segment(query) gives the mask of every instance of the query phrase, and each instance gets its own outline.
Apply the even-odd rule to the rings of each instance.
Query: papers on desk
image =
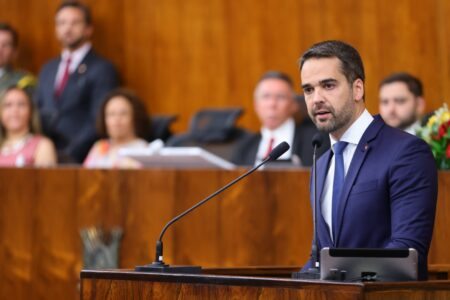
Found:
[[[230,170],[235,168],[235,165],[218,156],[198,147],[167,147],[163,148],[151,145],[147,148],[135,149],[126,148],[119,151],[119,155],[129,157],[140,162],[145,167],[179,168],[218,168]]]

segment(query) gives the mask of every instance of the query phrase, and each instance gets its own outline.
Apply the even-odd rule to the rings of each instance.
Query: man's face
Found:
[[[301,72],[301,80],[309,115],[319,130],[330,133],[339,138],[356,119],[364,108],[363,100],[364,88],[362,80],[357,78],[351,85],[341,70],[341,64],[339,58],[313,58],[307,60],[303,65]]]
[[[74,50],[78,48],[84,44],[90,37],[92,33],[92,27],[86,23],[83,12],[80,9],[71,7],[65,7],[58,12],[55,19],[56,23],[56,35],[62,46],[70,50]]]
[[[273,78],[275,79],[266,79],[260,82],[255,89],[254,98],[254,104],[255,110],[263,126],[271,130],[276,129],[292,116],[294,114],[296,107],[294,101],[294,94],[292,89],[289,84],[282,80]]]
[[[7,31],[3,30],[0,30],[0,68],[6,67],[7,66],[11,64],[15,54],[15,49],[13,41],[13,37],[11,33]]]
[[[421,112],[421,106],[424,100],[420,97],[416,97],[412,92],[410,92],[407,86],[404,82],[392,82],[381,86],[379,93],[379,112],[384,121],[390,126],[401,129],[405,129],[414,123],[418,119]]]

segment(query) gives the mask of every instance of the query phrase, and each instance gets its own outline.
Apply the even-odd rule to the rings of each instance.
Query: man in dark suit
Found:
[[[249,134],[240,141],[234,152],[232,160],[235,164],[242,165],[253,165],[261,162],[275,146],[284,141],[291,145],[291,149],[280,157],[281,160],[288,160],[295,164],[302,166],[311,166],[312,162],[312,152],[313,150],[311,142],[313,135],[318,132],[315,126],[308,117],[304,118],[297,124],[294,119],[294,115],[298,112],[299,106],[296,100],[292,81],[288,75],[277,71],[271,71],[264,74],[259,80],[254,92],[254,104],[255,110],[262,125],[260,133],[256,134]],[[320,149],[322,154],[327,148],[327,145],[323,145]]]
[[[427,278],[427,257],[432,235],[437,197],[437,172],[432,154],[426,143],[414,136],[397,129],[387,126],[379,116],[374,117],[365,109],[364,90],[364,68],[358,52],[351,46],[339,41],[326,41],[314,45],[304,53],[300,61],[301,79],[309,114],[318,128],[329,133],[332,148],[317,161],[318,227],[318,249],[325,247],[354,248],[415,248],[419,255],[419,279]],[[310,261],[303,269],[310,266]]]
[[[75,1],[62,3],[56,11],[56,34],[63,48],[61,56],[50,61],[42,69],[39,76],[39,83],[35,99],[40,112],[44,133],[54,140],[61,162],[82,162],[90,148],[97,138],[95,131],[95,120],[104,97],[111,90],[119,84],[116,71],[112,64],[95,53],[89,41],[93,31],[91,16],[89,8]]]

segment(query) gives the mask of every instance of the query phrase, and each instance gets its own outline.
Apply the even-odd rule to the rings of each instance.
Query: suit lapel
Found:
[[[88,66],[91,60],[92,56],[94,56],[93,50],[91,48],[86,55],[74,71],[69,77],[66,87],[63,91],[62,96],[63,101],[59,104],[63,107],[71,107],[71,102],[72,102],[81,98],[77,96],[82,89],[81,87],[85,84],[86,74],[88,70]]]
[[[43,86],[45,90],[44,91],[44,98],[47,99],[52,99],[47,104],[54,108],[58,105],[58,99],[56,99],[55,91],[55,87],[56,77],[61,59],[61,56],[57,59],[52,61],[52,65],[49,69],[48,75],[44,78],[39,78],[40,82],[38,84]]]
[[[376,116],[374,120],[367,129],[363,135],[356,149],[349,167],[345,180],[340,202],[338,214],[338,225],[335,246],[338,246],[339,238],[340,238],[344,212],[349,196],[352,187],[363,164],[363,163],[371,149],[370,143],[376,136],[384,123],[379,116]]]

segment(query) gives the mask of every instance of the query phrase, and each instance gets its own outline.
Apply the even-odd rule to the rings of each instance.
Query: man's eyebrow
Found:
[[[312,87],[312,85],[310,84],[304,84],[300,86],[304,89],[307,88]]]
[[[321,85],[329,83],[336,83],[337,81],[336,79],[330,78],[326,78],[328,79],[324,79],[318,82],[321,84]]]
[[[327,79],[320,80],[319,83],[321,85],[329,83],[336,83],[337,81],[336,79],[332,78],[325,78]],[[312,85],[308,83],[307,84],[303,84],[301,87],[304,89],[307,88],[312,87]]]

